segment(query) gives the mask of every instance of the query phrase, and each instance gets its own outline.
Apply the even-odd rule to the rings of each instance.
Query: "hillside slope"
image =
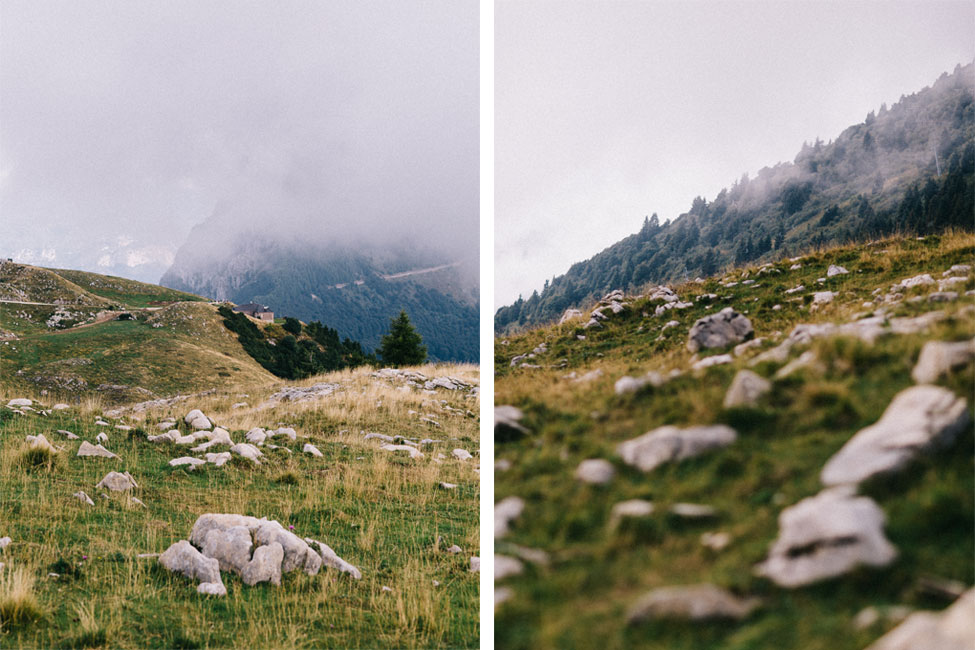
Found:
[[[975,392],[975,236],[952,233],[823,249],[768,265],[735,269],[723,275],[634,296],[610,296],[596,323],[587,327],[588,315],[496,341],[496,404],[520,408],[512,426],[496,419],[496,567],[502,556],[495,629],[497,648],[582,648],[597,638],[602,648],[862,649],[892,628],[911,610],[942,610],[975,582],[975,474],[971,400]],[[916,455],[901,471],[860,482],[859,493],[873,500],[885,520],[880,529],[897,554],[805,586],[783,586],[755,571],[772,553],[785,511],[824,491],[822,468],[855,434],[878,421],[897,395],[914,385],[916,378],[945,388],[955,401],[951,431],[941,408],[916,407],[892,416],[904,434],[926,417],[942,420],[933,430],[953,432],[944,442]],[[754,333],[750,343],[691,352],[687,346],[694,322],[729,307],[750,320]],[[705,583],[731,591],[724,619],[679,620],[690,605],[662,605],[664,591],[640,601],[651,590]],[[635,460],[634,444],[619,445],[663,426],[729,426],[736,439],[728,445],[726,429],[708,430],[714,441],[694,448],[675,442],[654,459]],[[806,530],[834,529],[836,537],[795,541],[779,562],[834,556],[863,551],[861,539],[828,516]],[[946,371],[922,377],[913,371],[928,341],[964,342]],[[758,374],[753,402],[724,404],[732,382],[745,369]]]
[[[6,262],[0,268],[0,298],[17,302],[0,302],[0,388],[25,391],[33,395],[46,391],[64,401],[75,402],[85,396],[96,395],[110,403],[131,401],[206,390],[226,381],[266,383],[275,379],[246,353],[235,337],[225,326],[215,307],[194,296],[151,285],[91,273],[43,269]],[[155,301],[167,306],[146,307]]]
[[[865,239],[898,232],[929,233],[951,226],[971,228],[975,218],[975,64],[968,64],[940,77],[932,86],[868,115],[864,122],[850,127],[829,143],[804,144],[794,160],[762,169],[754,179],[745,175],[710,201],[697,196],[688,212],[662,225],[656,214],[646,220],[639,232],[624,239],[586,261],[573,264],[568,272],[551,280],[541,292],[497,310],[494,322],[498,333],[556,320],[565,309],[589,302],[614,288],[634,290],[649,283],[684,281],[736,265],[791,256],[811,246]]]

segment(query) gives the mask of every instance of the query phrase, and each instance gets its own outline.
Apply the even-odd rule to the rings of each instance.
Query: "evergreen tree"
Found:
[[[378,351],[384,363],[394,366],[407,365],[416,365],[421,363],[425,360],[427,352],[426,347],[422,345],[422,339],[411,323],[405,311],[401,311],[398,317],[391,320],[389,333],[382,337],[380,347]]]

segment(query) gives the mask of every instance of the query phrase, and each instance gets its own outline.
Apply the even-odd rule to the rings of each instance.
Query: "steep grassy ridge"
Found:
[[[166,302],[206,301],[206,299],[196,295],[159,286],[113,276],[108,276],[77,270],[51,269],[51,271],[91,293],[111,301],[131,307],[146,307],[153,303]]]
[[[585,318],[496,341],[496,401],[523,408],[527,437],[497,443],[496,500],[515,495],[525,500],[525,510],[495,547],[498,553],[517,556],[527,547],[548,552],[550,564],[527,562],[524,574],[497,583],[511,589],[511,597],[496,609],[496,639],[498,648],[692,648],[792,648],[834,650],[863,648],[895,624],[885,618],[859,629],[852,620],[867,605],[941,609],[951,601],[934,597],[920,585],[926,575],[970,585],[975,581],[975,473],[971,427],[949,449],[923,458],[889,480],[875,480],[861,486],[861,492],[873,497],[887,515],[886,534],[900,554],[886,569],[864,569],[809,587],[787,590],[753,574],[778,532],[777,516],[785,508],[822,490],[818,475],[825,462],[857,431],[877,420],[895,394],[913,384],[910,374],[925,340],[968,340],[975,335],[975,308],[965,291],[975,288],[975,275],[952,287],[961,297],[949,302],[927,302],[931,287],[909,289],[900,302],[877,303],[895,282],[924,272],[939,279],[949,266],[975,262],[975,239],[971,234],[949,234],[922,239],[888,239],[865,245],[816,250],[795,262],[786,259],[765,268],[736,269],[725,276],[673,287],[692,307],[652,316],[659,301],[628,299],[629,308],[605,321],[603,329],[582,329]],[[881,336],[873,345],[848,337],[821,338],[792,350],[790,360],[811,349],[816,361],[782,379],[771,379],[783,363],[763,362],[750,368],[773,381],[772,391],[753,408],[723,409],[722,402],[733,376],[762,350],[785,338],[797,323],[846,322],[879,308],[890,318],[943,310],[949,316],[923,333]],[[653,622],[627,626],[625,612],[651,588],[709,582],[764,600],[762,608],[740,623]],[[726,423],[739,433],[730,447],[643,473],[622,463],[615,446],[660,426]],[[726,364],[695,372],[685,343],[694,320],[728,306],[746,314],[765,343]],[[649,385],[631,394],[615,394],[614,384],[620,377],[674,369],[685,372],[657,388]],[[606,486],[584,484],[572,476],[580,462],[593,457],[611,460],[617,476]],[[609,518],[612,505],[632,498],[653,501],[656,512],[613,529]],[[970,363],[936,382],[971,400],[975,392],[975,370]],[[714,506],[717,516],[694,521],[671,514],[668,507],[680,501]],[[729,533],[731,544],[718,552],[701,544],[705,532]],[[811,310],[813,291],[837,291],[833,303]],[[851,271],[818,283],[832,263]],[[511,366],[511,358],[531,352],[544,342],[546,350]],[[788,296],[784,291],[801,284],[807,288]],[[704,294],[718,294],[714,301],[696,299]],[[662,329],[673,318],[679,325]]]

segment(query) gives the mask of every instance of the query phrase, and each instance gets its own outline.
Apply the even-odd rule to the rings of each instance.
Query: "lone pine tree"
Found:
[[[420,364],[425,360],[427,352],[426,346],[422,345],[422,338],[412,325],[405,311],[401,311],[398,317],[391,319],[390,332],[382,337],[379,352],[384,363],[395,366]]]

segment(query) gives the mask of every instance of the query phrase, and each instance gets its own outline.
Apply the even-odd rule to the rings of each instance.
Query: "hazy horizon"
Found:
[[[154,3],[109,1],[68,4],[11,0],[0,5],[0,202],[4,231],[0,255],[49,266],[68,267],[158,281],[193,228],[208,221],[219,210],[232,213],[234,226],[276,237],[331,243],[361,240],[397,246],[409,237],[465,257],[478,256],[478,6],[476,2],[293,2],[284,6],[223,1]]]

